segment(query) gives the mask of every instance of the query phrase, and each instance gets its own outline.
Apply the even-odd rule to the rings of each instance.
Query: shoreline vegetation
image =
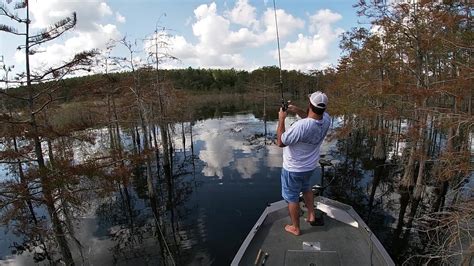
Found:
[[[113,196],[118,191],[123,199],[126,221],[134,231],[134,215],[130,205],[130,184],[134,182],[139,168],[153,218],[152,226],[158,233],[164,225],[169,226],[168,234],[157,234],[162,262],[171,264],[179,259],[179,243],[175,233],[180,229],[173,208],[183,200],[174,182],[184,173],[174,161],[174,148],[170,136],[177,133],[174,125],[181,123],[184,143],[186,128],[192,130],[193,121],[241,110],[251,110],[259,117],[275,117],[281,101],[279,86],[279,68],[265,67],[250,72],[234,70],[200,69],[160,70],[160,63],[168,59],[156,50],[149,65],[139,66],[135,64],[132,41],[124,39],[115,44],[129,51],[129,58],[115,58],[115,65],[128,70],[112,73],[108,68],[110,51],[83,51],[61,66],[30,70],[29,57],[34,55],[39,44],[52,41],[73,28],[77,21],[75,13],[53,25],[45,32],[29,33],[28,1],[14,8],[27,10],[25,19],[2,5],[2,12],[19,25],[1,27],[2,32],[17,34],[17,28],[26,28],[25,41],[20,47],[26,58],[26,68],[17,81],[2,80],[7,86],[15,83],[21,86],[0,91],[0,136],[3,147],[0,153],[0,162],[9,168],[12,178],[0,185],[0,222],[25,239],[25,243],[39,247],[42,251],[37,261],[62,262],[70,266],[80,262],[76,255],[82,248],[75,236],[74,222],[87,208],[86,199],[92,194],[99,197]],[[473,55],[472,7],[465,1],[419,1],[413,4],[400,3],[388,8],[383,1],[360,1],[355,5],[356,11],[380,29],[375,32],[363,27],[355,28],[343,34],[340,46],[344,52],[336,67],[304,73],[296,71],[283,71],[283,98],[293,100],[304,107],[306,95],[318,89],[330,96],[329,113],[342,119],[341,125],[332,137],[338,140],[341,162],[337,169],[339,187],[331,192],[333,197],[349,203],[368,221],[373,214],[396,210],[393,230],[385,233],[387,249],[398,264],[472,264],[474,248],[472,240],[472,220],[474,216],[472,143],[473,139]],[[106,126],[109,141],[100,155],[92,156],[80,162],[75,161],[73,142],[94,143],[94,136],[75,134],[81,130]],[[371,165],[372,180],[366,188],[356,186],[361,177],[357,167]],[[100,68],[100,74],[65,79],[69,74]],[[384,202],[382,194],[396,191],[397,197]],[[124,147],[124,138],[132,138],[133,147]],[[38,215],[38,209],[44,210],[45,216]]]

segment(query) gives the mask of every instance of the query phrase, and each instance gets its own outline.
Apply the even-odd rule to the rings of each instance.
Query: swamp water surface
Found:
[[[229,114],[222,117],[202,120],[191,123],[178,123],[170,127],[171,138],[172,178],[167,181],[159,163],[153,161],[154,187],[157,196],[156,203],[150,201],[147,192],[146,170],[144,165],[137,165],[129,184],[126,188],[118,186],[114,192],[102,197],[96,194],[84,200],[85,209],[75,215],[72,228],[77,241],[71,240],[69,244],[77,265],[228,265],[252,227],[268,203],[281,200],[280,191],[280,173],[282,161],[282,151],[275,143],[276,121],[270,121],[266,123],[252,114]],[[390,233],[396,224],[399,196],[394,189],[394,180],[387,179],[388,173],[377,173],[384,176],[375,194],[372,208],[367,212],[368,198],[374,173],[373,162],[363,160],[370,152],[363,144],[349,139],[344,141],[326,139],[321,152],[334,162],[337,167],[327,170],[326,182],[333,181],[326,194],[330,197],[353,206],[366,221],[390,253]],[[2,227],[0,233],[0,265],[49,265],[39,241],[25,241],[26,237],[11,232],[10,228]],[[109,134],[106,129],[95,130],[96,142],[90,146],[74,148],[75,159],[106,151],[109,144]],[[124,148],[131,150],[133,141],[130,131],[122,130]],[[312,177],[312,184],[319,184],[321,172],[319,166]],[[36,207],[35,212],[46,220],[48,216],[46,210]],[[11,177],[5,167],[0,172],[0,179],[5,180]],[[53,241],[49,241],[50,254],[59,253]],[[287,126],[295,120],[288,117]]]

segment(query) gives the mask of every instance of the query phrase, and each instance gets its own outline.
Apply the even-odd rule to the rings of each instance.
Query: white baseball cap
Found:
[[[320,91],[317,91],[313,93],[308,95],[309,98],[312,105],[318,108],[325,109],[327,108],[328,102],[328,98],[326,94]]]

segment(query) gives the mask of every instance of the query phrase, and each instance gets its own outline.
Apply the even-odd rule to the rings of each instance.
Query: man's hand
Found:
[[[293,105],[292,106],[289,102],[288,108],[288,112],[290,112],[296,114],[297,114],[297,113],[299,109],[297,106]]]
[[[287,116],[287,112],[285,110],[284,112],[282,108],[281,107],[278,115],[279,117],[280,122],[281,121],[283,120],[284,121]]]
[[[296,106],[291,104],[291,101],[288,101],[288,107],[287,111],[291,113],[295,114],[301,117],[302,118],[306,118],[307,116],[306,112],[300,108]]]

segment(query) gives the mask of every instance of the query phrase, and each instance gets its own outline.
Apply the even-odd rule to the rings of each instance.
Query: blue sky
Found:
[[[77,13],[78,23],[75,29],[53,42],[40,47],[42,53],[33,56],[32,63],[35,69],[58,64],[81,50],[96,48],[103,49],[108,40],[121,38],[126,35],[129,41],[136,41],[137,63],[146,59],[146,47],[151,47],[143,39],[151,36],[157,23],[169,29],[166,40],[169,44],[168,52],[181,60],[164,62],[161,67],[172,68],[198,67],[207,68],[231,68],[251,70],[259,67],[278,64],[272,0],[251,0],[219,1],[188,0],[184,1],[173,0],[81,0],[30,0],[33,29],[39,29],[74,11]],[[279,25],[282,65],[283,69],[294,69],[305,71],[337,64],[340,53],[338,46],[340,34],[358,25],[358,18],[352,6],[356,1],[344,0],[276,0]],[[7,65],[15,65],[16,72],[24,68],[24,55],[15,49],[22,40],[1,32],[0,54]],[[111,52],[115,55],[123,55],[123,49],[117,48]],[[0,23],[11,25],[10,21],[2,17]]]

